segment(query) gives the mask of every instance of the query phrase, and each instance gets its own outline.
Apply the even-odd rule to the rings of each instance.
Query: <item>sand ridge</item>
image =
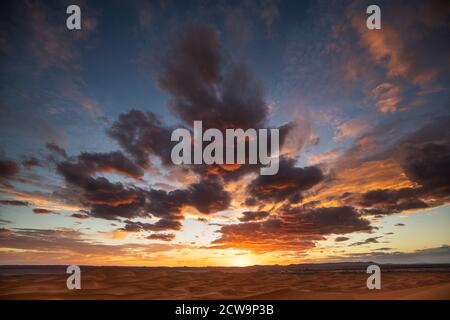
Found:
[[[82,290],[67,290],[66,285],[67,275],[26,275],[0,276],[0,299],[171,299],[315,299],[443,299],[450,300],[450,271],[441,272],[431,271],[394,271],[382,273],[382,290],[371,291],[366,288],[367,273],[361,272],[345,272],[317,271],[296,273],[273,271],[226,272],[218,270],[204,271],[200,272],[156,269],[150,270],[136,270],[124,268],[98,268],[82,272]]]

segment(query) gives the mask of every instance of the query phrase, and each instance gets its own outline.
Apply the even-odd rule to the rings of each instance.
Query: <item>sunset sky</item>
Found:
[[[0,264],[51,264],[169,266],[234,266],[342,261],[370,261],[399,263],[430,262],[450,263],[450,3],[446,1],[377,1],[382,13],[382,30],[366,29],[366,8],[374,1],[117,1],[31,1],[2,1],[0,30]],[[193,120],[202,120],[204,128],[280,128],[280,170],[276,176],[260,176],[259,166],[175,165],[170,160],[170,133],[176,128],[192,128]],[[82,30],[66,29],[66,6],[78,3],[82,13]]]

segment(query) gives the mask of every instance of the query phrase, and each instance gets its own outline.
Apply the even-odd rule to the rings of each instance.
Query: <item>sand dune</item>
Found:
[[[364,272],[356,271],[337,272],[333,271],[317,271],[294,273],[279,271],[262,271],[230,272],[214,270],[197,272],[193,271],[180,271],[159,269],[137,270],[122,268],[98,268],[82,272],[82,290],[67,290],[66,285],[66,275],[62,274],[51,275],[45,274],[0,276],[0,299],[7,299],[445,299],[450,300],[450,271],[390,271],[382,274],[382,289],[377,291],[369,291],[366,287],[367,276]]]

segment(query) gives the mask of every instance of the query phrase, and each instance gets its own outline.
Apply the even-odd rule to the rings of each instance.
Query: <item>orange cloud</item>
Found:
[[[338,149],[334,149],[329,151],[317,154],[311,155],[308,160],[308,161],[310,165],[314,165],[322,163],[327,163],[335,159],[339,156],[339,151]]]
[[[367,121],[359,119],[352,119],[348,121],[340,124],[336,129],[335,135],[334,135],[333,139],[336,141],[340,141],[350,137],[354,137],[360,134],[370,128],[370,124]]]
[[[377,110],[384,113],[395,112],[398,108],[400,101],[400,87],[394,85],[390,83],[382,83],[373,89],[372,93],[378,100],[376,103]]]
[[[355,193],[357,194],[367,192],[376,189],[387,189],[392,190],[410,187],[415,185],[407,178],[399,164],[390,158],[385,160],[380,160],[368,161],[351,167],[336,169],[336,175],[331,182],[326,182],[318,186],[311,191],[311,195],[306,197],[304,202],[319,201],[321,206],[335,206],[344,204],[343,200],[341,200],[341,196],[346,193]]]
[[[433,80],[442,69],[442,65],[448,65],[447,57],[438,55],[434,61],[430,61],[430,56],[435,56],[436,47],[439,43],[437,28],[445,27],[450,8],[449,3],[428,1],[430,2],[415,2],[410,5],[393,5],[383,11],[382,18],[382,30],[369,30],[366,26],[366,15],[363,6],[360,2],[355,2],[349,6],[346,12],[354,29],[358,32],[362,45],[368,49],[370,55],[378,62],[386,66],[389,78],[402,77],[417,85],[424,85]],[[418,25],[422,26],[419,30]]]

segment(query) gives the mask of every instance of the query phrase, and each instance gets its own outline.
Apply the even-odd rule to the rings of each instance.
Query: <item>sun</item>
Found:
[[[252,265],[251,259],[248,257],[243,255],[239,255],[234,257],[233,258],[231,262],[232,266],[243,267]]]

